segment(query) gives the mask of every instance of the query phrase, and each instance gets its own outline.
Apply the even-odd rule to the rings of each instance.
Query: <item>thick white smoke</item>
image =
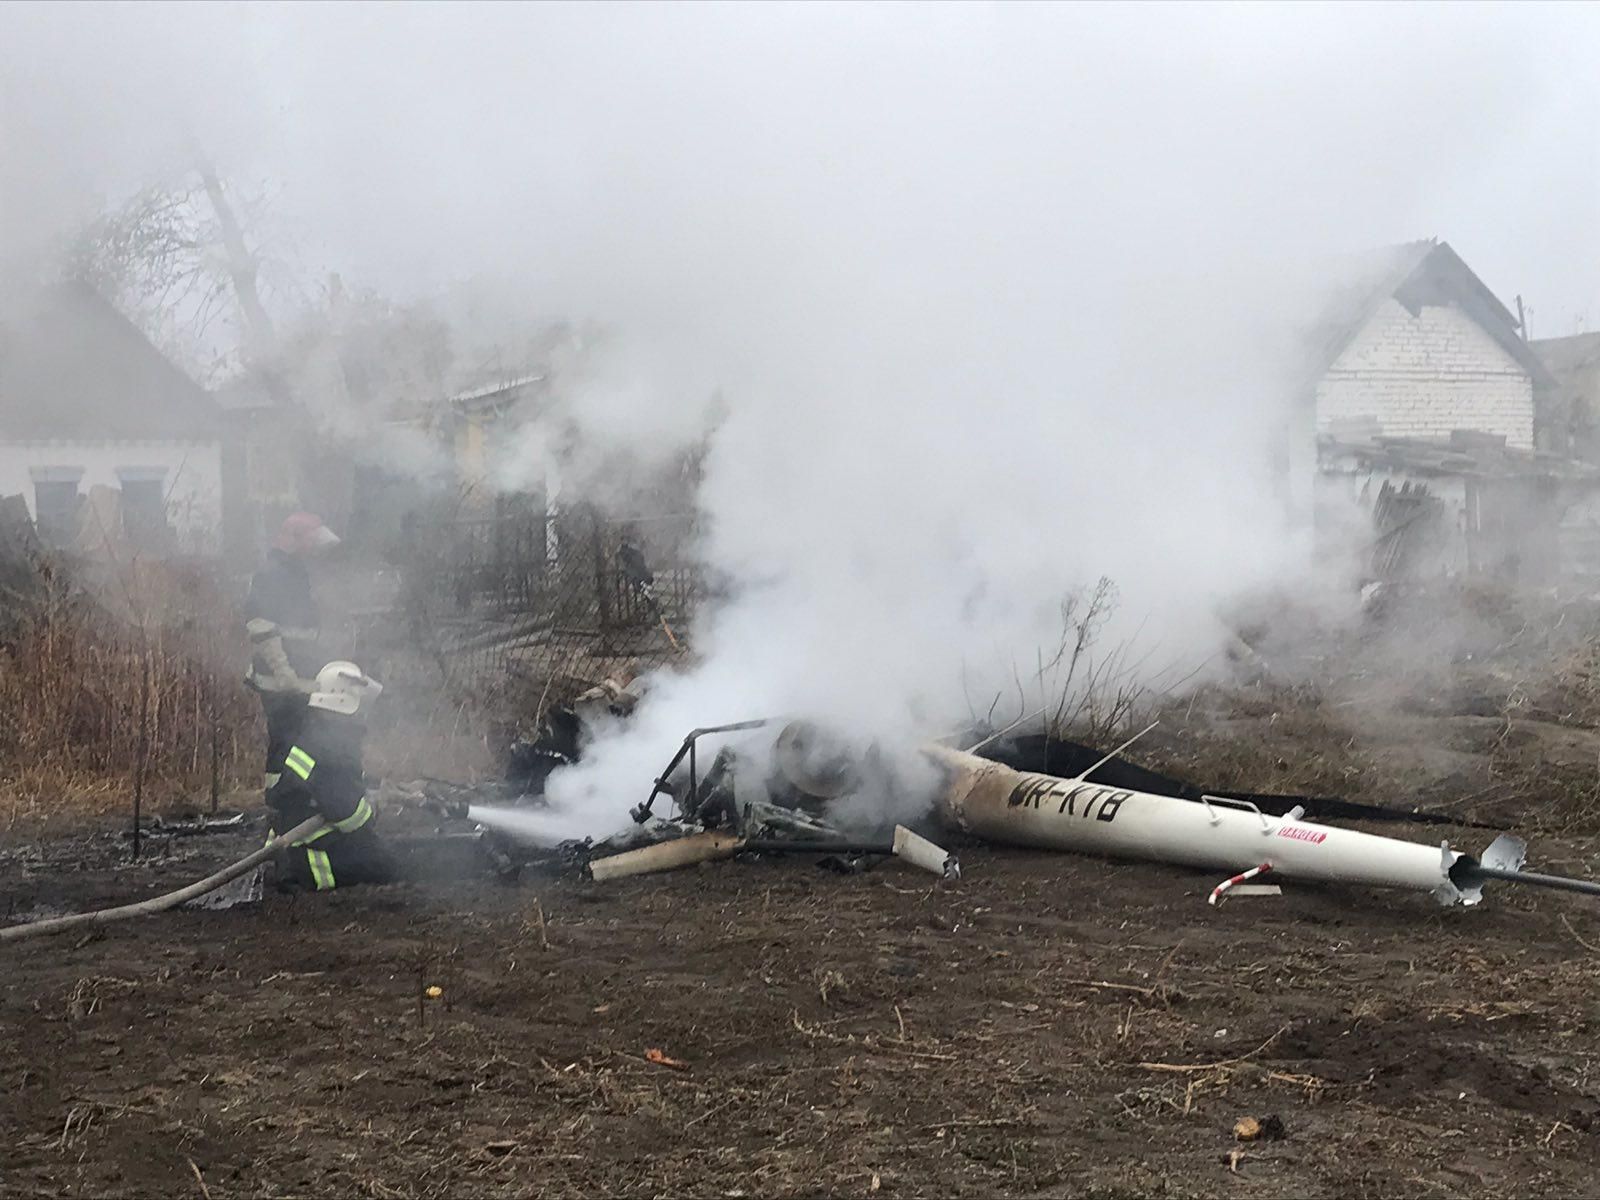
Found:
[[[1257,350],[1271,325],[1241,321],[1233,338],[1195,292],[1177,281],[1142,300],[1144,321],[1130,320],[1114,273],[1040,272],[1028,239],[989,229],[990,259],[964,255],[959,267],[921,242],[882,248],[881,274],[902,281],[892,306],[858,280],[796,317],[803,341],[742,325],[724,329],[734,346],[759,346],[758,369],[728,383],[729,412],[711,444],[703,493],[707,563],[733,580],[731,600],[704,613],[694,638],[702,661],[686,674],[660,677],[632,723],[603,734],[582,766],[552,779],[552,797],[575,812],[575,831],[596,832],[638,800],[687,729],[757,715],[821,716],[864,735],[904,739],[955,728],[976,714],[1016,717],[1060,681],[1036,676],[1064,637],[1062,601],[1108,574],[1121,594],[1096,653],[1136,638],[1152,675],[1177,663],[1195,667],[1222,645],[1216,607],[1234,592],[1290,567],[1290,547],[1271,479],[1272,404],[1287,394],[1284,371]],[[1257,299],[1230,294],[1236,312],[1254,311]]]

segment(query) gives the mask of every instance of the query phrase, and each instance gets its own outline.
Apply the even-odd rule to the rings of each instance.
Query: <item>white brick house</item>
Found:
[[[1394,489],[1409,488],[1407,503],[1427,506],[1429,539],[1451,541],[1405,557],[1437,564],[1446,572],[1510,569],[1524,577],[1549,575],[1556,570],[1555,530],[1575,495],[1594,490],[1590,473],[1567,469],[1567,423],[1554,412],[1557,399],[1550,372],[1524,340],[1517,320],[1446,243],[1427,241],[1384,249],[1330,282],[1331,300],[1313,334],[1309,369],[1294,408],[1289,451],[1289,493],[1295,513],[1311,521],[1320,555],[1350,553],[1370,566],[1374,546],[1393,534]],[[1416,539],[1423,527],[1416,523],[1405,536]]]
[[[1448,437],[1452,431],[1464,429],[1503,436],[1510,447],[1532,451],[1535,443],[1534,373],[1468,313],[1453,305],[1423,306],[1412,312],[1391,296],[1383,300],[1317,382],[1315,393],[1316,425],[1318,435],[1365,434],[1395,437]]]
[[[1308,339],[1307,374],[1295,407],[1290,446],[1290,490],[1298,507],[1309,508],[1315,489],[1319,442],[1405,438],[1447,439],[1454,430],[1497,435],[1512,449],[1565,452],[1564,430],[1544,412],[1554,381],[1522,336],[1516,319],[1446,243],[1423,241],[1383,249],[1348,264],[1325,284],[1328,298]]]

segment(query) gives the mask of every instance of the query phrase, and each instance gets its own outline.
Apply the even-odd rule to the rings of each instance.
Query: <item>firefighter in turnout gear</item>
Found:
[[[332,662],[318,672],[299,733],[285,754],[283,775],[267,796],[276,829],[289,829],[315,814],[323,816],[328,825],[287,849],[279,871],[280,886],[325,890],[354,884],[387,882],[395,876],[391,858],[374,830],[376,812],[365,794],[362,754],[366,712],[382,687],[350,662]]]
[[[246,682],[260,697],[267,728],[264,789],[270,792],[282,773],[285,755],[296,737],[313,685],[312,678],[325,660],[318,648],[319,617],[310,584],[307,560],[339,543],[339,539],[312,513],[295,513],[285,520],[261,570],[253,578],[245,610],[246,628],[251,644],[251,663]]]

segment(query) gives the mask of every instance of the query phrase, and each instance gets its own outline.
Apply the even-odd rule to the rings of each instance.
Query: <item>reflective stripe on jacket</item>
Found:
[[[267,797],[270,804],[287,817],[315,812],[325,817],[329,825],[307,842],[331,832],[349,834],[365,827],[375,819],[375,808],[366,797],[360,747],[362,728],[354,718],[311,708],[296,740],[285,755],[283,775]]]

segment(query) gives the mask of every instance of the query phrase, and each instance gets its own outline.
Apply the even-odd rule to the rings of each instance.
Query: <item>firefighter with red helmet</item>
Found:
[[[259,695],[268,731],[263,789],[270,791],[282,774],[284,759],[302,721],[315,676],[326,659],[319,647],[319,613],[311,587],[309,562],[338,544],[340,539],[314,514],[299,512],[285,519],[261,569],[254,575],[245,607],[246,629],[251,644],[251,662],[246,682]]]

